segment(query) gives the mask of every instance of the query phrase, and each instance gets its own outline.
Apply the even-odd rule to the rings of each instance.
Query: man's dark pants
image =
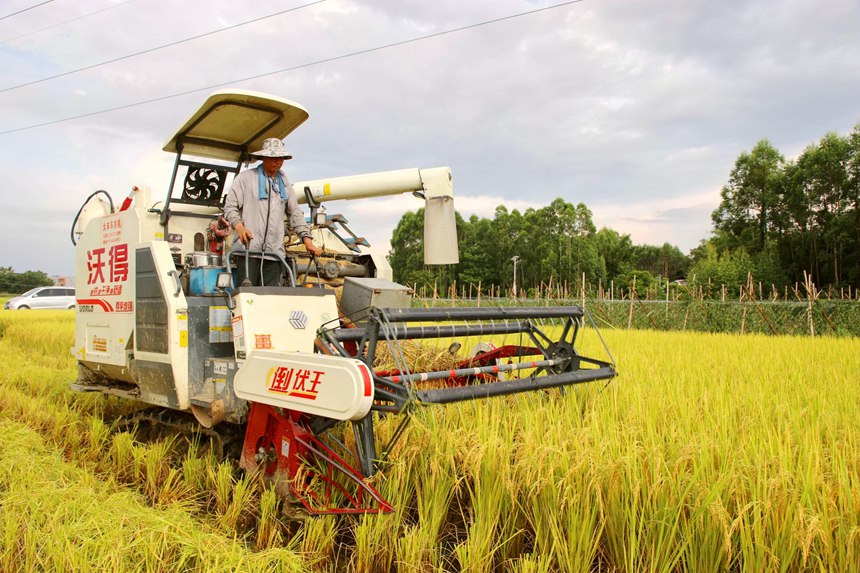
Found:
[[[263,281],[261,285],[260,264],[260,259],[249,256],[248,265],[248,274],[253,286],[282,286],[282,274],[283,270],[280,263],[276,261],[263,261]],[[236,266],[234,277],[235,283],[235,287],[240,287],[245,276],[245,261],[243,256],[236,256],[235,261]]]

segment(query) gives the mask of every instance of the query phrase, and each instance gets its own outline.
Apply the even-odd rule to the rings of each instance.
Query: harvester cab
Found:
[[[165,199],[153,203],[149,187],[137,185],[118,210],[104,191],[87,198],[71,228],[76,248],[76,335],[73,353],[79,365],[74,390],[118,395],[146,406],[132,419],[142,423],[170,420],[172,427],[193,427],[205,432],[228,449],[230,436],[238,436],[239,465],[247,471],[260,471],[281,494],[313,513],[375,513],[393,509],[367,481],[389,454],[414,410],[424,404],[438,404],[553,388],[614,377],[614,363],[581,356],[574,346],[585,315],[581,307],[412,308],[413,290],[394,282],[387,261],[365,251],[368,241],[353,232],[344,215],[326,213],[324,202],[409,193],[422,199],[425,216],[425,264],[458,263],[451,171],[446,167],[392,171],[293,183],[300,203],[309,205],[314,242],[325,251],[319,261],[311,258],[297,240],[288,239],[286,259],[262,252],[250,255],[280,260],[286,287],[249,287],[235,284],[232,271],[243,247],[226,244],[221,209],[231,181],[267,138],[284,139],[308,118],[308,111],[294,102],[256,92],[217,91],[170,138],[163,149],[177,155]],[[411,346],[435,342],[448,349],[446,366],[417,367],[410,356]],[[373,428],[381,416],[401,414],[404,422],[386,444],[379,444]]]

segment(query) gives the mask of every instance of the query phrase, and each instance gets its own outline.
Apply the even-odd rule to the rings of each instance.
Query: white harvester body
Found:
[[[73,353],[81,368],[75,389],[117,394],[156,406],[193,412],[207,428],[221,421],[243,422],[249,400],[340,420],[357,419],[367,414],[373,401],[373,384],[365,366],[351,358],[314,354],[314,342],[322,325],[337,325],[339,314],[334,290],[319,288],[258,288],[214,287],[218,274],[230,273],[229,242],[221,247],[222,255],[215,255],[207,230],[220,214],[231,181],[268,137],[284,138],[308,118],[307,110],[293,101],[254,92],[235,90],[214,93],[168,140],[163,150],[178,154],[166,201],[154,200],[148,186],[135,187],[132,207],[113,213],[101,196],[85,205],[76,223],[76,335]],[[429,169],[406,169],[293,183],[300,203],[313,206],[311,226],[315,242],[326,251],[320,267],[332,277],[391,279],[391,270],[384,258],[366,252],[367,241],[351,233],[342,215],[328,216],[320,203],[407,193],[418,196],[437,213],[433,226],[452,231],[427,254],[430,263],[457,262],[450,168]],[[283,377],[295,370],[291,391],[282,391]],[[308,258],[302,274],[313,279],[314,269]],[[288,247],[288,253],[307,256],[302,246]],[[306,374],[311,381],[295,382]],[[188,169],[184,181],[178,171]]]

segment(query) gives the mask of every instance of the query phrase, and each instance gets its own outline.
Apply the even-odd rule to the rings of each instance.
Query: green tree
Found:
[[[856,235],[849,182],[849,165],[851,161],[851,146],[848,137],[841,137],[834,133],[828,133],[815,145],[809,146],[800,157],[797,162],[806,183],[810,201],[814,208],[813,222],[815,229],[815,238],[820,238],[821,243],[816,250],[816,264],[814,270],[814,277],[818,283],[831,283],[839,287],[843,273],[842,268],[844,252]]]
[[[683,277],[689,264],[689,257],[683,254],[678,247],[665,243],[660,247],[652,245],[638,245],[633,248],[632,261],[634,268],[649,271],[652,275],[659,276],[666,280],[671,280]]]
[[[721,194],[721,203],[712,215],[715,231],[707,244],[715,247],[718,254],[734,253],[740,248],[745,249],[763,283],[766,277],[774,283],[802,281],[806,272],[819,285],[860,285],[860,124],[856,124],[849,136],[828,133],[805,149],[796,161],[785,161],[776,149],[766,140],[759,141],[752,151],[740,154]],[[691,254],[697,263],[703,259],[704,250],[696,248]]]
[[[775,233],[773,238],[780,262],[788,277],[798,281],[802,276],[804,271],[810,271],[817,267],[817,230],[814,218],[815,208],[812,201],[803,167],[794,162],[789,162],[785,167],[781,188],[779,208],[775,213]]]
[[[847,164],[848,180],[846,199],[850,202],[851,208],[853,233],[851,243],[850,254],[853,264],[848,263],[844,266],[848,282],[856,287],[860,287],[860,121],[855,126],[848,138],[850,157]]]
[[[593,223],[591,211],[582,203],[575,206],[558,197],[549,206],[536,210],[530,209],[525,213],[527,251],[523,257],[528,286],[534,286],[552,277],[558,282],[563,281],[575,282],[584,272],[590,281],[605,277],[605,272],[593,239],[596,229]]]
[[[731,248],[742,246],[750,252],[758,252],[764,249],[772,210],[776,208],[784,158],[770,143],[767,139],[761,139],[750,153],[743,152],[738,158],[730,175],[728,184],[721,189],[721,203],[711,216],[716,230],[724,232],[726,237],[732,240]]]
[[[606,271],[606,281],[618,281],[620,276],[628,274],[633,268],[634,249],[632,241],[628,234],[623,235],[612,229],[603,226],[594,236],[594,241],[597,251]]]
[[[629,291],[634,288],[634,278],[635,280],[635,291],[643,298],[645,298],[645,293],[650,289],[658,285],[657,278],[647,270],[641,269],[632,269],[621,274],[616,277],[616,287]]]
[[[393,232],[391,242],[391,249],[387,258],[392,268],[394,279],[400,283],[411,284],[426,284],[431,277],[429,273],[425,272],[423,261],[424,208],[414,212],[406,212],[398,223]]]
[[[705,248],[705,256],[699,259],[691,266],[687,278],[688,283],[695,287],[701,286],[707,295],[713,297],[720,296],[722,287],[725,286],[728,294],[734,297],[738,296],[741,286],[746,284],[750,273],[755,273],[754,261],[742,246],[732,251],[726,251],[719,253],[713,243],[706,243]]]
[[[457,281],[462,284],[472,284],[487,283],[490,275],[494,274],[490,264],[491,259],[494,249],[490,248],[488,253],[488,247],[492,247],[492,224],[485,219],[480,219],[474,214],[469,220],[457,226],[461,229],[458,239],[460,252],[460,263],[457,268]]]
[[[513,263],[511,259],[514,255],[524,259],[532,247],[528,238],[528,232],[525,218],[515,209],[510,212],[504,205],[496,206],[493,222],[495,245],[490,251],[497,267],[499,280],[498,285],[512,287],[513,275]],[[518,265],[518,276],[523,276],[522,267]]]
[[[26,271],[21,273],[17,273],[10,267],[0,267],[0,292],[11,294],[20,294],[36,287],[43,286],[50,286],[55,283],[47,274],[41,271]]]

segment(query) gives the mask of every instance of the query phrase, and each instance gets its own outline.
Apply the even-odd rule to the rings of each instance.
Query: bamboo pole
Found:
[[[813,305],[815,297],[815,288],[811,281],[811,277],[804,270],[804,285],[806,289],[808,301],[807,313],[811,337],[815,337],[813,313]]]
[[[632,288],[629,294],[630,298],[630,305],[628,319],[628,330],[630,330],[632,326],[633,312],[634,297],[636,284],[636,276],[634,273]]]
[[[586,302],[585,297],[586,299],[586,288],[585,290],[586,275],[584,271],[582,275],[581,292],[582,308],[585,308]]]
[[[751,301],[754,306],[768,326],[771,333],[776,336],[777,332],[775,327],[767,315],[755,299],[751,296]]]
[[[667,326],[668,324],[669,308],[669,282],[667,279],[666,286],[666,301],[665,314],[665,318],[667,322]]]
[[[739,288],[739,301],[744,301],[744,297],[748,299],[752,298],[753,292],[752,277],[750,272],[748,273],[746,285]],[[745,327],[748,309],[748,303],[744,302],[741,329],[741,335],[745,334]]]

